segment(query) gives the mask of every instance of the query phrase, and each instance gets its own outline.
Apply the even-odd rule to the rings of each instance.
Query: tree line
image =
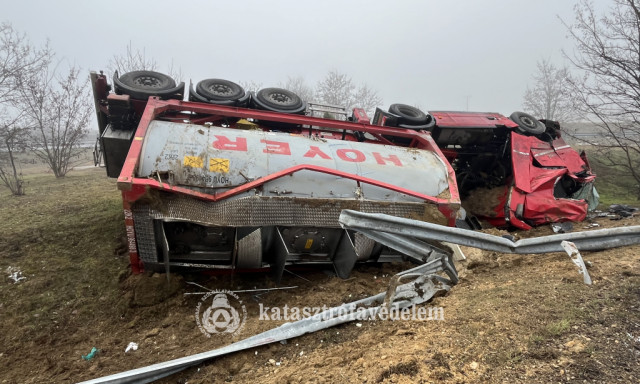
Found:
[[[540,118],[564,122],[571,121],[589,122],[596,127],[601,139],[592,143],[598,152],[598,160],[605,165],[622,169],[626,175],[636,181],[636,193],[640,201],[640,0],[612,0],[610,5],[604,12],[599,12],[590,0],[580,0],[574,7],[574,22],[561,21],[566,28],[575,48],[570,52],[562,53],[571,66],[556,66],[547,58],[538,62],[537,71],[533,77],[533,85],[525,91],[523,105],[527,111]]]
[[[87,130],[91,113],[91,100],[88,90],[88,77],[81,74],[81,69],[74,65],[66,65],[62,60],[58,60],[47,42],[41,46],[34,46],[24,34],[18,32],[8,23],[1,23],[0,28],[0,181],[16,195],[24,194],[23,178],[18,169],[15,153],[29,149],[48,166],[56,177],[63,177],[70,169],[70,161],[78,152],[78,145]]]
[[[88,76],[82,75],[81,69],[75,65],[65,66],[62,60],[58,60],[48,43],[38,47],[31,43],[25,34],[18,32],[10,23],[1,23],[0,28],[0,181],[15,195],[25,194],[23,179],[16,153],[28,150],[39,158],[40,162],[45,163],[56,177],[64,177],[72,166],[72,161],[80,151],[79,146],[83,137],[88,131],[92,108]],[[356,85],[348,75],[332,70],[314,88],[306,84],[303,77],[291,77],[277,85],[298,94],[303,100],[342,106],[348,110],[357,105],[371,114],[383,102],[378,93],[366,84]],[[116,71],[120,74],[136,70],[159,70],[157,61],[147,55],[145,50],[134,48],[130,41],[123,54],[113,56],[107,68],[112,74]],[[182,70],[171,62],[165,72],[178,81],[182,78]],[[262,84],[254,82],[240,82],[246,90],[258,90]]]

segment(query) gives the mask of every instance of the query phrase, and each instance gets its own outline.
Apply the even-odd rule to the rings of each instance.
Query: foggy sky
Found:
[[[383,97],[385,109],[391,102],[417,105],[426,110],[468,110],[500,112],[507,115],[522,108],[522,97],[540,59],[547,58],[557,65],[567,64],[561,53],[562,48],[571,52],[573,45],[558,17],[569,23],[573,21],[573,0],[512,0],[336,1],[260,1],[256,0],[218,1],[78,1],[18,1],[0,0],[0,21],[8,21],[18,30],[26,33],[33,43],[40,44],[48,38],[58,56],[89,71],[106,69],[113,54],[123,54],[129,41],[135,47],[144,48],[147,56],[155,58],[161,72],[172,62],[180,68],[185,77],[179,80],[197,82],[205,78],[222,78],[234,81],[256,81],[265,87],[275,86],[289,76],[303,76],[312,87],[330,70],[335,69],[351,76],[356,84],[367,83]]]

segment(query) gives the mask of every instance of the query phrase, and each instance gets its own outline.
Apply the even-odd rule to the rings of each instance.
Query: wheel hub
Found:
[[[280,104],[285,105],[290,103],[291,99],[291,98],[284,94],[280,93],[273,93],[269,95],[269,99],[274,102]]]
[[[228,95],[232,94],[232,90],[229,86],[222,84],[213,84],[209,87],[209,91],[214,94],[219,95]]]
[[[525,126],[530,127],[534,127],[535,125],[532,120],[525,116],[523,117],[521,117],[521,121]]]
[[[148,76],[139,76],[141,77],[137,77],[134,81],[135,84],[143,87],[152,88],[156,88],[160,87],[160,80],[154,77]]]

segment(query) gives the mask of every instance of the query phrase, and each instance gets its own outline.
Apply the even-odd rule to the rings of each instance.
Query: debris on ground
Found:
[[[591,278],[587,270],[587,268],[576,246],[573,242],[566,241],[562,241],[561,245],[574,263],[579,269],[579,273],[583,275],[584,283],[588,285],[592,284]]]
[[[552,222],[551,227],[554,233],[568,233],[573,231],[573,227],[574,227],[572,222],[562,222],[560,223],[553,223]]]
[[[6,268],[6,273],[8,273],[8,278],[13,281],[14,284],[26,279],[27,278],[22,275],[22,271],[19,268],[10,266]]]
[[[127,346],[125,350],[125,353],[127,353],[131,350],[136,351],[138,348],[138,344],[134,342],[130,342]]]
[[[93,359],[99,351],[100,350],[95,347],[93,347],[90,352],[86,355],[83,355],[81,356],[83,360],[89,361]]]
[[[634,215],[637,215],[638,208],[635,208],[628,205],[616,204],[614,204],[609,207],[609,212],[620,217],[621,218],[630,217]]]

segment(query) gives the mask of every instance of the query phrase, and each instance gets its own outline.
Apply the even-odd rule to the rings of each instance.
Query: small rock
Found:
[[[270,359],[268,360],[269,364],[274,365],[276,364],[276,361],[274,359]]]
[[[356,323],[356,327],[362,327],[362,323]]]
[[[479,366],[480,365],[476,362],[472,362],[471,364],[470,362],[470,368],[473,370],[477,370]]]
[[[578,353],[582,352],[585,348],[584,344],[578,340],[574,339],[564,344],[565,347],[572,353]]]
[[[158,335],[160,331],[160,329],[158,328],[154,328],[146,333],[144,337],[145,338],[153,337]]]

